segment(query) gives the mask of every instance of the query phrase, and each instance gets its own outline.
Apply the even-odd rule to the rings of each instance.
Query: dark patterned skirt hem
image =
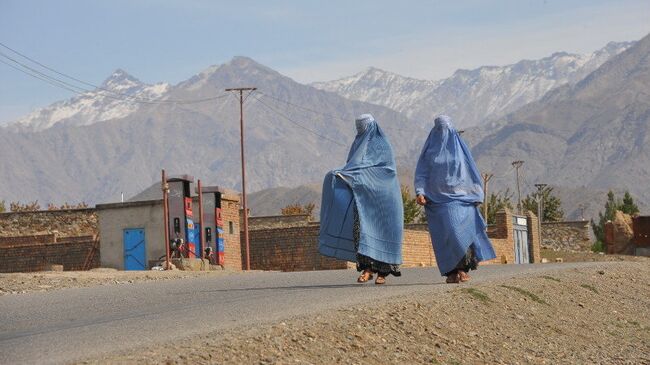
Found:
[[[368,270],[381,276],[385,277],[391,275],[398,277],[402,275],[398,265],[394,264],[390,264],[374,260],[368,256],[357,254],[357,271],[362,272],[360,271]]]
[[[454,269],[444,274],[443,276],[447,276],[455,274],[459,271],[469,272],[471,270],[477,270],[479,262],[475,256],[473,246],[470,246],[467,251],[465,256],[460,260]]]

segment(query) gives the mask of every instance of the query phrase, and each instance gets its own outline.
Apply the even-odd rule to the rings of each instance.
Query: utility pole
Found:
[[[490,180],[493,176],[493,174],[489,173],[484,173],[483,175],[482,173],[483,183],[484,194],[483,209],[483,215],[486,222],[487,224],[488,216],[488,184]]]
[[[520,160],[518,160],[512,162],[512,166],[516,169],[516,183],[518,198],[518,205],[517,203],[518,214],[522,214],[521,198],[520,183],[520,179],[519,170],[522,165],[523,165],[524,161]]]
[[[168,204],[169,186],[167,182],[166,174],[164,168],[161,173],[161,188],[163,196],[163,212],[165,248],[166,253],[165,266],[165,270],[171,270],[170,259],[170,251],[169,228],[169,208]]]
[[[238,92],[239,96],[240,110],[240,135],[241,157],[242,181],[242,197],[243,219],[243,225],[245,245],[246,255],[246,270],[250,270],[250,249],[249,242],[248,219],[248,212],[246,194],[245,164],[244,132],[244,126],[243,109],[244,99],[243,95],[244,91],[248,91],[250,93],[258,89],[254,87],[244,87],[240,88],[228,88],[224,90],[227,92],[233,91]]]

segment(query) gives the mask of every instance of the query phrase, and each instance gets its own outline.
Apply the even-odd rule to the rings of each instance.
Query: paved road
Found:
[[[260,272],[236,274],[220,277],[183,279],[132,284],[69,289],[49,292],[0,296],[0,364],[33,364],[60,363],[120,350],[137,348],[147,344],[169,341],[198,334],[252,324],[279,320],[302,314],[372,302],[382,298],[417,292],[439,293],[459,286],[444,284],[436,269],[405,269],[401,278],[390,278],[386,286],[376,286],[371,283],[363,285],[354,283],[356,272],[349,270],[291,273],[268,273]],[[534,275],[559,269],[588,268],[595,263],[519,265],[501,265],[485,266],[473,275],[473,283],[488,282],[523,275]],[[598,263],[602,265],[617,265],[614,263]]]

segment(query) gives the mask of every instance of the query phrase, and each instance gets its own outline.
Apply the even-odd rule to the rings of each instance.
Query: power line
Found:
[[[260,95],[274,100],[278,102],[281,102],[302,110],[322,116],[327,118],[340,120],[349,123],[350,119],[345,118],[334,115],[333,114],[323,113],[307,107],[302,106],[286,100],[270,95],[260,92]],[[382,125],[383,129],[406,132],[413,132],[411,131],[395,127],[388,125]]]
[[[345,145],[340,143],[337,141],[319,133],[311,129],[306,127],[299,123],[265,103],[257,97],[252,97],[258,101],[258,102],[269,110],[285,119],[296,126],[309,132],[333,143],[343,147],[347,147]]]
[[[275,97],[262,92],[260,92],[260,95],[266,97],[270,98],[277,101],[284,103],[306,111],[323,116],[336,119],[347,122],[349,119],[330,114],[320,112],[300,105],[293,103],[292,102]]]
[[[144,98],[140,96],[121,93],[84,81],[56,70],[17,51],[1,43],[1,46],[30,61],[50,71],[79,83],[93,87],[98,90],[116,95],[117,97],[109,95],[103,95],[103,96],[119,100],[123,100],[127,99],[134,102],[148,104],[190,104],[211,101],[227,96],[226,94],[221,94],[217,96],[202,99],[188,100],[172,100],[168,99],[162,100],[150,99]],[[44,78],[48,79],[58,84],[53,86],[60,87],[78,94],[82,94],[86,92],[96,92],[96,90],[91,90],[54,77],[29,66],[4,53],[0,52],[0,56],[23,68],[15,67],[5,62],[1,62],[19,71],[43,81],[53,84],[43,79]],[[34,73],[42,76],[38,78]],[[24,71],[28,70],[31,72]]]
[[[0,63],[2,63],[8,66],[26,74],[33,77],[57,87],[65,89],[74,93],[81,93],[78,91],[73,89],[66,86],[62,84],[59,84],[55,82],[40,76],[36,74],[33,74],[18,67],[12,64],[7,62],[0,58]]]

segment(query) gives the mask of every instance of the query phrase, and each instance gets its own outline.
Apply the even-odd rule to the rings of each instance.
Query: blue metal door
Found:
[[[146,270],[145,234],[143,228],[137,228],[135,229],[125,229],[123,235],[124,259],[124,270]]]
[[[513,216],[513,226],[514,230],[513,234],[514,238],[514,248],[515,264],[522,264],[529,263],[528,234],[527,220],[526,217],[518,216]]]

